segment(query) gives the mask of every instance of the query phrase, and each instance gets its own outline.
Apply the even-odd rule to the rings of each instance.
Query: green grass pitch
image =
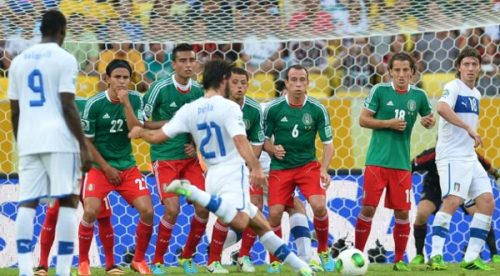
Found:
[[[450,264],[448,271],[426,271],[424,265],[412,267],[413,271],[411,272],[396,272],[392,271],[392,265],[388,264],[371,264],[367,275],[379,276],[406,275],[416,276],[420,275],[424,275],[428,276],[433,275],[440,276],[449,275],[464,276],[487,275],[500,275],[500,264],[492,265],[496,270],[491,272],[472,271],[462,270],[459,266],[459,264]],[[267,266],[257,266],[257,273],[245,273],[237,272],[236,267],[232,266],[226,266],[232,275],[238,274],[241,275],[271,275],[267,273]],[[0,271],[0,275],[5,276],[18,276],[18,270],[10,268],[2,268]],[[181,268],[176,267],[169,267],[166,275],[184,275]],[[95,268],[91,270],[93,276],[102,276],[106,275],[104,269]],[[284,269],[280,275],[296,275],[289,267],[284,267]],[[196,275],[213,275],[204,271],[204,267],[198,265],[199,273]],[[340,273],[336,272],[334,273],[317,273],[317,275],[340,275]],[[126,268],[127,275],[139,275],[133,272]],[[55,275],[55,270],[51,269],[48,275]],[[76,276],[76,270],[74,270],[74,275]]]

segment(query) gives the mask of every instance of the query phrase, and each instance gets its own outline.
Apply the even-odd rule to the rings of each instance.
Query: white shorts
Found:
[[[478,160],[470,161],[455,161],[457,160],[449,161],[444,160],[436,162],[439,175],[442,199],[451,194],[460,197],[465,200],[470,199],[472,200],[484,193],[492,193],[492,189],[489,177],[484,169]]]
[[[208,168],[205,181],[205,189],[209,194],[218,196],[224,201],[238,210],[247,213],[252,219],[257,212],[257,207],[250,202],[249,183],[249,173],[248,168],[244,165],[219,165]]]
[[[28,155],[19,157],[19,203],[35,200],[47,197],[60,198],[68,196],[73,194],[78,195],[80,191],[81,177],[80,164],[81,162],[79,153],[56,152],[58,153],[47,153]]]

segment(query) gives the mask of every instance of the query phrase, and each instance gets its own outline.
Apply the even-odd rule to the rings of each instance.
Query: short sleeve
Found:
[[[76,93],[76,79],[78,72],[78,67],[76,59],[71,55],[68,54],[64,61],[60,63],[61,65],[59,84],[58,91],[59,93],[63,92],[68,93]]]
[[[161,129],[168,137],[172,138],[182,133],[189,133],[188,125],[189,121],[189,108],[190,104],[186,104],[179,109],[169,122],[164,125]]]
[[[91,99],[86,103],[85,108],[82,117],[81,122],[83,127],[83,131],[86,137],[93,138],[95,135],[95,131],[96,121],[98,116],[97,111],[98,113],[98,108],[96,102]]]
[[[419,113],[422,117],[424,117],[428,115],[432,112],[432,107],[426,93],[423,92],[421,98],[422,103],[421,104],[420,108]]]
[[[264,127],[264,134],[266,139],[271,139],[274,133],[274,130],[275,126],[271,108],[270,107],[272,106],[268,106],[265,110],[263,119]]]
[[[315,106],[317,106],[318,112],[317,125],[320,138],[323,143],[326,144],[332,143],[332,130],[330,122],[330,117],[325,107],[319,103]]]
[[[139,93],[135,92],[134,91],[132,95],[135,97],[135,98],[133,102],[133,109],[134,113],[139,121],[142,123],[144,123],[145,117],[143,106],[143,101],[142,97]]]
[[[374,86],[370,91],[369,95],[368,96],[365,100],[364,104],[364,108],[365,108],[374,113],[375,113],[378,111],[379,107],[379,92],[378,86]]]
[[[256,114],[251,123],[251,127],[248,132],[248,140],[254,145],[262,145],[264,142],[264,137],[262,119],[262,113],[260,107],[256,107],[255,114]]]
[[[452,109],[454,109],[456,102],[458,94],[458,88],[455,82],[450,82],[445,85],[445,86],[441,97],[438,102],[443,102],[447,103],[450,107]]]
[[[243,114],[240,108],[237,104],[231,104],[228,109],[226,115],[222,118],[224,118],[224,125],[227,132],[229,133],[230,137],[234,137],[238,135],[246,135],[245,125],[243,119]]]

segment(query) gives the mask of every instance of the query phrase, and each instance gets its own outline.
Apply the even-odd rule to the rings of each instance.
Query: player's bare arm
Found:
[[[144,124],[144,128],[149,129],[159,129],[169,121],[167,120],[164,120],[160,121],[145,121]]]
[[[126,89],[121,89],[117,91],[117,96],[123,106],[124,110],[128,129],[130,129],[136,126],[140,126],[142,127],[143,125],[138,119],[135,114],[131,102],[130,104],[129,95],[129,91]]]
[[[420,123],[426,128],[428,129],[432,128],[435,124],[435,119],[432,112],[429,115],[421,117]]]
[[[475,143],[474,145],[475,147],[482,146],[482,142],[481,138],[478,133],[474,130],[461,119],[457,115],[446,102],[438,102],[437,106],[437,110],[438,114],[442,117],[448,122],[467,131],[468,135],[473,139],[474,139]]]
[[[258,186],[262,186],[266,185],[266,178],[263,170],[258,160],[255,156],[251,146],[247,139],[245,135],[237,135],[233,137],[234,143],[239,153],[245,161],[250,171],[250,185],[254,186],[254,187]]]
[[[100,169],[105,175],[109,182],[115,186],[120,184],[121,182],[120,171],[113,167],[109,165],[96,148],[93,143],[93,138],[86,137],[89,150],[93,157],[95,163],[97,163]]]
[[[169,137],[160,129],[151,130],[142,128],[142,127],[137,126],[132,128],[128,135],[130,139],[136,139],[141,138],[147,142],[153,144],[158,144],[166,141]]]
[[[14,134],[14,138],[17,140],[18,125],[19,119],[20,110],[19,107],[19,101],[17,100],[10,100],[11,118],[12,126]]]
[[[329,142],[331,143],[324,143],[323,146],[323,151],[322,155],[321,168],[320,175],[321,181],[324,186],[325,190],[330,185],[331,179],[329,174],[328,173],[329,166],[332,158],[333,158],[334,151],[333,142]]]
[[[252,144],[251,146],[255,156],[258,159],[260,157],[263,147],[263,145],[254,145]]]
[[[387,120],[380,120],[373,117],[375,113],[365,108],[363,108],[359,119],[359,123],[361,127],[373,129],[380,129],[387,128],[399,131],[404,131],[406,127],[406,121],[398,118],[395,118]]]
[[[80,117],[76,106],[73,93],[63,93],[65,92],[59,94],[60,96],[63,114],[66,124],[71,132],[79,142],[81,158],[81,168],[83,172],[89,171],[92,165],[91,153],[86,142],[86,140],[83,134]]]

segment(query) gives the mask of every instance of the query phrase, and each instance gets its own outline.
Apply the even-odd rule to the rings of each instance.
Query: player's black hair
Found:
[[[247,71],[244,69],[239,67],[235,67],[235,66],[231,68],[231,75],[234,74],[243,75],[245,76],[247,81],[249,80],[249,76]]]
[[[458,70],[463,59],[467,57],[471,57],[477,59],[479,63],[480,66],[482,62],[482,60],[481,55],[478,50],[469,46],[467,46],[460,52],[455,62],[455,66],[457,70],[456,75],[459,79],[460,77],[460,73]]]
[[[308,70],[303,66],[299,64],[295,64],[288,67],[285,72],[285,79],[288,80],[289,78],[289,73],[291,69],[302,70],[304,70],[306,72],[306,76],[308,79],[309,75]]]
[[[67,24],[65,16],[59,11],[57,10],[48,10],[43,14],[42,21],[40,29],[42,36],[47,37],[55,36],[64,32]]]
[[[194,51],[193,45],[185,43],[182,43],[175,46],[172,52],[172,60],[175,61],[177,56],[178,51],[179,52]]]
[[[401,53],[397,53],[392,56],[389,62],[389,69],[392,70],[395,61],[408,61],[410,66],[410,68],[415,74],[416,69],[415,65],[415,61],[413,59],[408,53],[404,52],[399,52]]]
[[[107,65],[106,70],[106,74],[107,76],[111,76],[112,72],[116,69],[119,68],[124,68],[128,70],[131,77],[132,75],[132,69],[130,65],[127,61],[120,59],[114,59]]]
[[[203,86],[205,90],[212,89],[218,89],[220,86],[222,81],[230,77],[233,66],[229,62],[222,60],[214,60],[208,62],[204,64],[203,79]]]

